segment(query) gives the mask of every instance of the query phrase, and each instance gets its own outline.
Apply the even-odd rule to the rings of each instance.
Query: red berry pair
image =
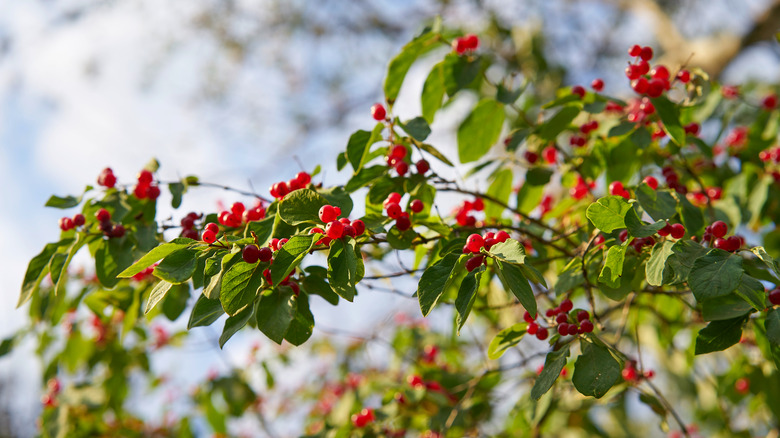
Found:
[[[609,191],[610,195],[621,196],[626,199],[630,199],[630,193],[625,188],[621,181],[613,181],[609,186]]]
[[[268,262],[272,260],[273,256],[273,250],[270,248],[265,246],[261,248],[254,244],[249,245],[245,246],[242,252],[242,257],[245,262],[250,264],[254,264],[259,261],[264,262]]]
[[[185,217],[181,219],[180,223],[182,227],[181,237],[189,238],[195,240],[199,240],[199,234],[195,227],[195,223],[201,216],[194,212],[189,212]]]
[[[126,232],[125,227],[121,224],[113,224],[111,220],[111,213],[104,208],[102,208],[96,212],[95,216],[99,223],[99,227],[106,237],[113,238],[120,238],[124,236]]]
[[[133,191],[134,196],[139,199],[144,199],[155,200],[160,196],[161,192],[159,186],[153,184],[153,176],[152,172],[144,168],[137,176],[137,183]]]
[[[452,44],[453,48],[458,55],[462,55],[468,52],[472,52],[478,48],[479,44],[479,39],[476,35],[472,34],[468,34],[463,37],[456,38]]]
[[[99,174],[97,182],[99,186],[103,186],[107,188],[111,188],[115,187],[117,180],[111,168],[106,168]]]
[[[466,201],[459,207],[455,211],[455,215],[458,225],[463,226],[470,226],[472,227],[476,225],[476,218],[470,214],[473,211],[484,211],[484,201],[480,198],[478,198],[473,201]]]
[[[306,172],[299,172],[295,177],[286,182],[285,181],[277,182],[270,187],[269,191],[272,196],[277,199],[283,199],[288,194],[293,191],[307,187],[311,182],[311,175]]]
[[[469,253],[480,254],[482,247],[489,251],[496,243],[504,242],[510,238],[509,234],[502,230],[496,233],[488,232],[483,235],[475,234],[470,235],[467,239],[467,242],[463,249],[463,253],[467,254]],[[469,273],[487,261],[484,255],[478,255],[471,258],[467,261],[465,267]]]
[[[662,229],[658,231],[658,234],[663,237],[671,235],[672,238],[677,239],[681,239],[685,234],[686,230],[683,224],[671,224],[667,223]]]
[[[78,213],[72,217],[74,218],[64,217],[59,220],[59,226],[62,231],[68,231],[73,228],[83,226],[86,221],[85,215]]]
[[[383,203],[383,205],[388,217],[396,221],[395,226],[401,231],[407,231],[411,226],[411,222],[409,212],[404,212],[400,205],[402,195],[396,192],[391,192]],[[409,204],[409,210],[414,213],[421,213],[425,207],[423,201],[416,199]]]
[[[351,420],[354,426],[358,428],[362,428],[371,423],[375,421],[375,417],[373,409],[368,408],[364,408],[358,413],[352,415]]]
[[[581,175],[577,175],[577,182],[574,187],[571,188],[569,192],[572,197],[577,200],[583,199],[589,193],[591,189],[595,188],[595,182],[589,182],[585,181]]]

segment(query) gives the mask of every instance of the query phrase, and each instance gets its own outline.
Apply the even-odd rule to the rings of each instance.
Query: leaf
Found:
[[[179,208],[182,202],[183,195],[186,191],[186,186],[181,182],[177,182],[173,183],[169,183],[168,187],[172,197],[171,205],[175,209]]]
[[[739,286],[741,278],[744,272],[742,266],[743,259],[739,256],[719,249],[712,249],[707,254],[696,259],[688,277],[688,282],[697,301],[728,294],[734,291]]]
[[[384,123],[377,123],[371,132],[360,130],[352,134],[348,142],[346,150],[346,155],[355,172],[358,172],[364,165],[371,146],[382,138],[381,134],[384,127]]]
[[[525,184],[529,184],[535,186],[544,186],[549,183],[551,177],[554,173],[552,169],[542,168],[539,167],[530,169],[526,173],[525,180]]]
[[[355,251],[355,243],[354,239],[337,239],[332,242],[328,256],[328,280],[333,290],[340,296],[348,301],[352,302],[356,291],[355,286],[357,282],[357,257]]]
[[[565,106],[551,118],[542,124],[539,134],[544,140],[552,141],[562,132],[567,128],[580,112],[580,109],[574,106]]]
[[[422,115],[428,123],[433,123],[435,114],[441,107],[445,92],[443,69],[443,61],[434,66],[424,82],[421,98]]]
[[[705,321],[724,320],[743,316],[749,312],[752,308],[747,302],[735,293],[732,293],[722,296],[706,299],[701,303],[702,307],[702,317]]]
[[[625,199],[620,196],[608,196],[599,199],[588,207],[586,212],[586,216],[596,228],[609,234],[616,229],[626,228],[625,219],[626,214],[632,207]]]
[[[423,143],[419,145],[421,149],[427,152],[448,166],[453,167],[453,163],[442,154],[442,153],[432,146],[428,144]]]
[[[481,59],[477,57],[478,58],[460,56],[454,53],[450,53],[445,56],[442,73],[444,81],[444,85],[447,95],[451,97],[455,95],[459,90],[465,89],[472,85],[480,73],[482,64]]]
[[[731,319],[719,321],[712,321],[704,329],[700,330],[696,339],[695,350],[695,355],[704,354],[717,351],[721,351],[739,342],[742,334],[742,326],[747,318],[747,315]]]
[[[582,271],[582,258],[576,257],[570,261],[558,275],[556,283],[554,287],[556,295],[560,295],[584,283],[584,277]]]
[[[406,230],[402,232],[394,225],[387,233],[387,240],[389,244],[393,249],[397,249],[401,250],[410,248],[414,239],[418,234],[411,228]]]
[[[241,260],[233,265],[224,275],[222,279],[219,299],[222,304],[223,308],[228,315],[234,316],[253,303],[264,278],[262,272],[268,266],[264,263],[250,264]]]
[[[651,224],[647,224],[640,220],[635,209],[632,208],[626,213],[625,220],[626,227],[630,235],[634,237],[640,238],[652,236],[656,234],[660,230],[666,226],[666,221],[660,220]]]
[[[749,304],[758,311],[762,311],[767,308],[767,297],[765,293],[763,284],[756,279],[748,275],[743,275],[741,279],[739,287],[733,292],[738,296]]]
[[[121,272],[133,264],[133,242],[129,239],[125,237],[117,239],[115,238],[101,241],[94,255],[96,270],[96,275],[101,284],[105,287],[110,289],[117,285],[120,280],[118,276]]]
[[[194,327],[209,326],[222,316],[224,313],[221,302],[217,299],[208,299],[205,295],[201,294],[193,307],[187,327],[188,330]]]
[[[582,353],[576,361],[572,378],[572,382],[577,390],[583,395],[598,398],[602,398],[617,381],[621,374],[621,369],[620,365],[611,354],[607,348],[587,342],[582,342]]]
[[[388,66],[388,70],[384,84],[384,90],[387,101],[392,104],[396,99],[408,70],[417,58],[435,47],[439,40],[439,35],[435,33],[429,32],[421,35],[405,45],[397,56],[392,59]]]
[[[24,277],[20,295],[17,305],[17,308],[26,303],[38,289],[39,284],[43,277],[44,272],[52,258],[57,251],[59,247],[69,245],[73,243],[75,239],[70,238],[54,243],[50,243],[46,245],[42,251],[30,260]]]
[[[527,279],[523,274],[520,268],[514,265],[496,260],[497,273],[502,282],[509,287],[511,291],[517,298],[525,309],[532,315],[537,315],[537,305],[534,294]]]
[[[436,304],[443,293],[449,286],[458,274],[464,269],[466,260],[471,257],[464,255],[450,253],[426,269],[423,273],[418,284],[417,294],[421,310],[423,316],[427,316]]]
[[[656,221],[661,220],[670,219],[676,214],[677,202],[673,196],[667,190],[654,190],[644,183],[642,183],[637,188],[635,192],[638,200],[643,209]]]
[[[668,241],[660,242],[655,244],[651,252],[650,258],[645,266],[646,281],[653,286],[661,286],[666,283],[666,282],[670,276],[670,272],[666,270],[666,262],[668,258],[674,254],[673,249],[675,242]]]
[[[526,255],[524,246],[516,240],[512,239],[509,239],[504,242],[500,242],[493,245],[489,251],[489,254],[498,259],[508,263],[519,264],[524,264]]]
[[[301,189],[292,192],[284,197],[279,206],[279,214],[282,220],[288,224],[295,226],[304,223],[317,223],[319,220],[319,211],[322,206],[329,204],[327,200],[316,192],[309,189]]]
[[[489,359],[494,360],[500,358],[506,350],[518,344],[527,330],[527,323],[517,323],[501,331],[493,337],[489,345],[487,354],[488,354]]]
[[[513,189],[512,185],[513,173],[510,169],[503,169],[495,174],[493,181],[488,188],[487,193],[490,197],[494,198],[506,204],[508,201]],[[491,201],[486,199],[484,210],[486,218],[500,218],[505,209],[503,205]]]
[[[482,274],[485,270],[484,266],[481,266],[468,273],[462,282],[458,291],[457,297],[455,301],[455,306],[457,314],[456,317],[457,332],[459,333],[466,321],[470,313],[477,294],[478,288]]]
[[[416,117],[404,123],[399,123],[402,129],[415,139],[421,142],[425,140],[431,133],[431,129],[428,123],[425,118],[421,117]]]
[[[156,277],[174,284],[179,284],[184,282],[191,278],[197,266],[199,250],[191,248],[184,248],[173,252],[165,257],[154,269],[153,273]]]
[[[751,251],[760,259],[771,269],[773,270],[776,275],[780,278],[780,262],[774,260],[772,256],[767,253],[764,247],[759,246],[752,249]]]
[[[708,250],[698,243],[688,240],[680,240],[673,245],[672,250],[675,253],[667,259],[667,264],[672,270],[674,276],[671,284],[678,284],[687,281],[690,272],[696,259],[705,254]]]
[[[288,329],[295,316],[297,305],[297,301],[291,290],[285,291],[281,289],[266,291],[261,297],[257,305],[256,314],[256,318],[258,329],[262,332],[270,339],[278,344],[281,344]]]
[[[308,340],[313,333],[314,323],[314,318],[310,310],[307,296],[304,293],[296,297],[297,303],[295,316],[287,330],[284,339],[296,346],[300,346]]]
[[[678,200],[677,210],[680,215],[682,222],[686,229],[686,233],[689,235],[698,235],[704,226],[704,218],[701,209],[693,205],[686,197],[675,192],[673,195]]]
[[[133,264],[118,275],[119,278],[129,278],[139,273],[156,262],[164,258],[175,251],[189,247],[197,242],[188,238],[176,238],[170,242],[161,244],[150,251]]]
[[[186,308],[190,297],[190,289],[189,284],[184,284],[174,285],[168,293],[162,303],[162,313],[171,321],[176,321]]]
[[[269,242],[273,233],[274,223],[276,216],[270,216],[258,221],[253,221],[248,223],[243,237],[250,237],[253,231],[257,237],[257,245],[263,246]]]
[[[559,350],[548,353],[542,371],[536,380],[531,391],[531,399],[536,400],[549,391],[565,366],[570,353],[570,345],[566,344]]]
[[[166,281],[159,281],[152,290],[144,310],[144,313],[147,314],[164,298],[173,285],[173,284]]]
[[[274,257],[273,263],[270,268],[272,281],[274,285],[281,283],[283,279],[292,272],[301,262],[306,254],[312,249],[316,242],[315,235],[294,235],[277,252]]]
[[[46,207],[50,207],[62,209],[67,209],[72,208],[78,206],[81,202],[83,195],[78,197],[70,196],[63,197],[52,195],[45,204]],[[92,188],[88,187],[87,191]]]
[[[203,293],[208,299],[219,299],[221,291],[224,274],[235,264],[242,260],[239,249],[237,247],[235,251],[225,255],[218,261],[220,268],[219,272],[211,277],[208,283],[204,288]]]
[[[765,325],[767,337],[771,343],[776,346],[780,346],[780,309],[776,308],[768,310],[766,318]]]
[[[604,266],[601,271],[598,280],[603,283],[612,288],[617,288],[621,284],[620,279],[622,275],[626,251],[628,247],[627,245],[615,245],[609,248]]]
[[[461,163],[468,163],[482,158],[497,141],[501,132],[505,118],[504,105],[490,99],[482,99],[461,124],[458,129],[457,138],[459,157]]]
[[[220,348],[223,348],[225,344],[230,338],[247,324],[253,315],[253,307],[249,306],[237,314],[226,319],[223,331],[219,339],[219,344]]]
[[[663,129],[677,146],[685,146],[686,133],[680,123],[678,110],[676,105],[664,97],[659,97],[651,99],[653,104],[663,123]]]

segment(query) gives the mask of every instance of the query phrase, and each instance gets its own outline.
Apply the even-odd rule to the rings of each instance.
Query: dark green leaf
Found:
[[[427,316],[432,309],[436,304],[443,293],[452,282],[457,275],[464,269],[465,263],[470,256],[450,253],[426,269],[419,280],[417,294],[420,306],[423,316]]]
[[[263,293],[257,305],[256,314],[257,326],[268,338],[279,344],[281,344],[296,314],[297,306],[297,299],[290,288],[281,288],[278,290],[270,290]]]
[[[460,286],[455,303],[457,313],[456,318],[457,329],[458,333],[465,323],[470,313],[478,291],[480,281],[482,274],[485,270],[483,265],[467,274]]]
[[[552,141],[562,132],[567,128],[580,112],[580,109],[574,106],[565,106],[551,118],[542,124],[539,134],[544,140]]]
[[[744,272],[742,266],[742,257],[720,249],[712,249],[707,254],[696,259],[688,277],[688,282],[694,295],[698,301],[731,293],[739,286],[741,278]]]
[[[162,244],[153,249],[129,267],[120,273],[117,277],[124,278],[129,278],[142,271],[156,262],[164,258],[175,251],[188,247],[196,243],[194,240],[186,238],[176,238],[170,242]]]
[[[708,252],[706,248],[702,247],[699,243],[688,240],[680,240],[672,246],[672,250],[674,254],[667,258],[667,265],[672,269],[674,277],[671,284],[678,284],[687,281],[690,272],[696,259]]]
[[[275,216],[270,216],[258,221],[248,222],[245,232],[244,237],[250,237],[253,231],[257,237],[257,244],[262,246],[269,242],[272,236],[274,225]]]
[[[300,264],[304,257],[312,248],[316,242],[315,235],[296,235],[291,237],[288,241],[282,248],[278,250],[274,257],[273,263],[271,266],[271,276],[273,284],[278,284]]]
[[[431,130],[429,125],[425,118],[421,117],[417,117],[410,120],[405,123],[400,123],[400,126],[412,137],[417,140],[421,142],[425,140],[430,134]]]
[[[482,158],[497,141],[501,132],[505,118],[504,105],[491,99],[482,99],[458,128],[457,138],[460,163],[468,163]]]
[[[234,316],[230,317],[226,319],[223,331],[219,339],[220,348],[223,348],[225,343],[236,333],[244,327],[250,320],[253,314],[253,307],[249,306]]]
[[[388,102],[393,103],[397,97],[405,77],[409,69],[417,58],[435,47],[439,40],[439,35],[434,33],[429,32],[421,35],[405,45],[399,54],[394,57],[389,64],[384,86],[385,95]]]
[[[66,209],[75,207],[79,205],[81,201],[83,195],[78,197],[70,196],[63,197],[52,195],[47,201],[45,205],[46,207],[50,207],[62,209]]]
[[[423,117],[430,123],[434,121],[435,114],[441,107],[445,92],[443,70],[443,61],[435,65],[424,82],[421,98],[421,104]]]
[[[153,274],[159,278],[174,284],[179,284],[184,282],[191,278],[197,266],[199,250],[191,248],[184,248],[173,252],[165,257],[154,269]]]
[[[133,243],[127,236],[120,238],[113,238],[101,241],[94,256],[96,269],[96,275],[101,284],[107,288],[113,288],[120,281],[119,274],[133,264]]]
[[[667,259],[674,254],[673,249],[675,242],[670,241],[657,242],[652,249],[650,258],[645,267],[646,278],[648,283],[653,286],[660,286],[666,283],[669,279],[671,275],[671,270],[667,271],[666,264]]]
[[[739,342],[742,334],[742,327],[747,317],[746,315],[735,318],[726,320],[710,322],[704,329],[700,330],[696,339],[695,350],[696,355],[725,350],[727,348]]]
[[[223,276],[219,298],[226,313],[231,316],[234,316],[253,303],[264,278],[262,272],[268,266],[264,263],[249,264],[241,260],[233,265]]]
[[[620,365],[607,348],[587,342],[582,342],[582,354],[576,361],[572,378],[572,382],[577,390],[584,395],[599,398],[605,395],[608,391],[617,381],[621,374],[621,369]]]
[[[356,292],[355,287],[357,280],[357,256],[355,252],[355,242],[352,238],[347,240],[341,239],[337,239],[332,242],[328,256],[328,279],[331,286],[337,294],[348,301],[353,301]]]
[[[26,303],[37,289],[43,277],[44,272],[53,256],[61,246],[71,245],[75,239],[68,238],[56,243],[48,243],[41,252],[31,259],[28,265],[23,281],[20,297],[17,304],[17,308]]]
[[[190,287],[188,283],[176,285],[170,289],[162,303],[162,310],[164,315],[171,321],[176,321],[186,308],[190,297]]]
[[[526,310],[532,315],[537,314],[537,305],[534,294],[527,279],[523,274],[519,267],[509,263],[503,263],[496,259],[497,272],[501,280],[511,291],[517,298]]]
[[[186,187],[184,183],[178,182],[168,184],[169,190],[172,196],[172,200],[171,203],[173,208],[176,209],[180,207],[182,201],[183,195],[186,191]]]
[[[748,275],[743,275],[741,279],[739,287],[735,291],[734,293],[753,307],[756,311],[762,311],[767,308],[767,297],[765,293],[763,284],[756,279]]]
[[[498,332],[491,341],[488,348],[488,355],[489,359],[494,360],[500,358],[506,350],[518,344],[527,330],[527,323],[518,323]]]
[[[544,366],[541,373],[537,378],[531,391],[531,398],[538,401],[543,394],[547,393],[559,376],[562,370],[565,366],[570,352],[570,345],[566,344],[556,351],[553,351],[547,354]]]
[[[662,190],[654,190],[644,183],[637,186],[636,193],[637,199],[644,210],[655,220],[663,220],[672,218],[676,214],[677,204],[676,200],[668,191]]]
[[[535,167],[528,170],[526,174],[525,180],[525,184],[529,184],[535,186],[544,186],[549,183],[552,175],[554,173],[552,169],[550,169],[539,167]]]
[[[767,313],[765,325],[767,337],[771,343],[776,346],[780,346],[780,309],[776,308],[772,308]]]
[[[284,339],[296,346],[299,346],[306,342],[312,335],[314,326],[314,318],[310,310],[308,300],[305,294],[302,294],[297,297],[297,303],[295,317],[291,322]]]
[[[663,123],[663,129],[677,146],[683,146],[687,143],[685,141],[686,135],[684,129],[680,123],[678,110],[676,105],[664,97],[652,98],[653,104]]]
[[[346,192],[353,192],[370,184],[379,178],[387,174],[388,170],[388,166],[384,165],[377,165],[369,167],[364,167],[351,178],[344,187]]]
[[[205,295],[201,294],[193,307],[187,327],[188,330],[194,327],[209,326],[222,316],[224,313],[221,302],[217,299],[208,299]]]
[[[415,237],[417,237],[417,233],[411,228],[404,231],[400,231],[397,227],[393,226],[387,233],[387,240],[392,248],[401,250],[410,248]]]
[[[706,299],[701,302],[702,308],[702,318],[706,321],[723,320],[741,317],[748,313],[753,308],[746,301],[734,293],[730,293],[722,296]]]
[[[640,220],[635,209],[632,208],[626,213],[625,220],[626,227],[630,235],[634,237],[640,238],[652,236],[654,235],[666,225],[666,221],[660,220],[651,224],[647,224]]]
[[[427,152],[448,166],[453,167],[453,163],[448,159],[439,151],[431,145],[423,143],[419,147],[423,150]]]

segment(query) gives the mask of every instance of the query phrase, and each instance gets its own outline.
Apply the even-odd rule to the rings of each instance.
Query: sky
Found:
[[[356,39],[345,26],[316,40],[304,31],[284,29],[262,0],[239,0],[225,32],[238,41],[256,41],[251,51],[241,53],[202,28],[224,26],[217,15],[203,14],[203,2],[161,2],[150,0],[53,2],[0,0],[0,206],[0,229],[5,231],[0,253],[0,298],[8,304],[0,307],[0,337],[7,336],[25,323],[25,311],[14,309],[26,264],[45,244],[58,238],[57,220],[65,212],[42,207],[49,195],[79,194],[107,166],[112,167],[121,182],[129,182],[152,156],[161,161],[160,180],[173,180],[191,174],[205,180],[263,192],[278,179],[288,179],[300,170],[299,160],[309,172],[317,164],[323,164],[325,185],[345,181],[335,170],[335,154],[344,148],[351,132],[373,126],[367,107],[381,99],[381,86],[386,63],[420,26],[407,16],[433,16],[437,9],[426,1],[368,2],[381,10],[398,29],[391,37],[369,32]],[[555,56],[574,65],[587,64],[586,52],[566,44],[566,26],[551,26],[549,21],[574,15],[592,26],[584,28],[589,39],[610,26],[610,16],[594,2],[518,2],[523,8],[506,8],[504,19],[522,22],[532,16],[547,22],[552,42],[561,41]],[[692,7],[688,15],[704,14],[686,32],[709,31],[714,23],[724,30],[741,31],[765,0],[749,0],[736,10],[727,10],[730,1],[713,2],[700,11]],[[749,78],[778,81],[777,46],[750,50],[724,74],[727,81],[738,82]],[[352,305],[348,313],[365,317],[346,318],[348,329],[365,330],[374,316],[395,307],[411,313],[418,312],[416,303],[386,294],[375,294]],[[452,158],[456,157],[453,130],[473,102],[462,100],[437,119],[431,141]],[[420,114],[418,96],[432,59],[413,66],[395,111],[405,119]],[[162,209],[178,218],[190,211],[214,210],[218,201],[228,204],[243,198],[219,191],[203,189],[187,195],[181,210]],[[20,376],[17,385],[26,388],[39,388],[34,373],[19,373],[29,366],[29,352],[20,351],[9,361],[0,361],[0,374]],[[323,7],[306,12],[307,28],[333,20],[352,20],[349,9]],[[330,328],[345,325],[344,309],[335,310],[320,302],[314,310],[318,323]],[[447,18],[476,28],[485,17],[475,14],[469,2],[460,2]],[[646,18],[633,17],[621,26],[635,29],[632,40],[650,42],[652,36]],[[215,360],[213,348],[192,351],[194,363],[206,357],[198,372],[204,374]],[[226,351],[229,358],[239,364],[244,359],[249,341],[231,341],[239,346]],[[575,68],[569,81],[587,84],[599,71]],[[33,405],[38,394],[27,390],[21,398]],[[619,76],[607,86],[618,93],[626,86],[615,85]],[[292,2],[288,14],[300,10],[301,2]],[[242,18],[242,10],[252,10],[251,19]],[[163,195],[159,205],[169,205],[169,197]]]

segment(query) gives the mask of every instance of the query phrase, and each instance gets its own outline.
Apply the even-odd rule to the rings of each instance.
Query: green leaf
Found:
[[[312,249],[316,242],[315,236],[322,237],[317,235],[295,235],[290,238],[281,249],[278,250],[274,257],[273,263],[271,266],[271,276],[273,284],[277,285],[300,264],[306,254]]]
[[[464,255],[450,253],[426,269],[423,273],[418,284],[417,294],[421,310],[423,316],[427,316],[436,304],[443,293],[452,283],[457,275],[464,269],[466,260],[471,257]]]
[[[750,213],[750,217],[749,226],[757,228],[761,225],[761,212],[767,200],[770,186],[774,183],[774,178],[767,174],[760,178],[753,188],[751,189],[747,204],[748,210]]]
[[[667,241],[656,243],[651,251],[651,255],[645,267],[646,279],[648,283],[653,286],[660,286],[666,283],[671,276],[671,272],[666,270],[666,263],[668,258],[674,254],[673,249],[675,242]]]
[[[184,248],[173,252],[166,256],[154,269],[153,273],[156,277],[174,284],[179,284],[184,282],[191,278],[197,266],[199,250],[191,248]]]
[[[105,287],[110,289],[117,285],[120,280],[117,275],[133,264],[133,243],[128,237],[121,238],[113,238],[101,241],[94,255],[96,270],[96,275],[101,284]]]
[[[638,200],[643,209],[655,220],[663,220],[672,218],[676,214],[677,202],[673,196],[667,190],[654,190],[644,183],[642,183],[637,188],[635,192]]]
[[[235,251],[224,255],[220,260],[216,260],[215,262],[219,263],[220,269],[218,273],[212,276],[204,288],[203,293],[208,299],[218,299],[221,292],[223,278],[225,273],[235,264],[242,260],[240,249],[236,248]]]
[[[333,290],[326,280],[327,276],[327,269],[319,266],[309,266],[303,270],[308,274],[303,279],[302,287],[309,295],[319,295],[329,303],[332,305],[337,305],[339,301],[339,297]]]
[[[186,186],[181,182],[176,182],[168,184],[169,190],[172,196],[171,206],[175,209],[179,208],[182,202],[183,195],[186,191]]]
[[[46,207],[50,207],[62,209],[67,209],[72,208],[78,206],[81,202],[83,195],[78,197],[71,196],[61,197],[54,195],[52,195],[45,204]]]
[[[617,360],[613,357],[607,348],[587,342],[582,342],[582,353],[576,361],[572,378],[572,382],[577,390],[583,395],[598,398],[602,398],[617,381],[621,374],[621,367]]]
[[[439,151],[431,145],[423,143],[419,145],[420,149],[424,150],[445,164],[451,167],[454,167],[453,163],[448,159]]]
[[[393,249],[397,249],[401,250],[410,248],[414,239],[418,234],[411,228],[406,230],[402,232],[394,225],[387,233],[387,240],[389,244]]]
[[[686,229],[686,233],[689,235],[698,235],[704,226],[704,218],[701,209],[693,205],[686,197],[675,192],[673,195],[678,200],[677,210],[680,215],[682,222]]]
[[[482,63],[480,58],[476,58],[460,56],[454,53],[446,54],[443,64],[443,73],[444,85],[447,95],[451,97],[461,90],[467,88],[473,84],[475,80],[480,74]]]
[[[720,249],[712,249],[707,254],[696,259],[688,277],[688,282],[697,301],[728,294],[734,291],[739,286],[741,278],[744,272],[742,266],[742,257]]]
[[[38,289],[39,284],[50,261],[57,251],[59,247],[70,245],[74,242],[74,239],[68,238],[55,243],[50,243],[46,245],[42,251],[30,260],[24,277],[20,296],[17,304],[17,308],[26,303]]]
[[[529,184],[535,186],[544,186],[548,184],[554,172],[550,169],[539,167],[534,168],[530,169],[526,172],[525,180],[525,184]]]
[[[222,316],[224,313],[221,302],[217,299],[208,299],[205,295],[201,294],[193,307],[187,327],[188,330],[194,327],[209,326]]]
[[[525,309],[532,315],[536,315],[537,311],[537,305],[534,294],[527,279],[523,274],[519,267],[509,263],[503,263],[496,259],[497,273],[502,282],[506,285],[517,298]]]
[[[391,60],[383,87],[387,101],[392,104],[396,99],[408,70],[418,57],[433,49],[440,40],[438,34],[429,32],[421,35],[405,45],[399,54]]]
[[[173,284],[166,281],[159,281],[152,290],[144,310],[144,313],[147,314],[164,298],[173,285]]]
[[[11,337],[3,339],[0,343],[0,357],[2,357],[6,355],[11,352],[16,342],[16,338],[15,336],[11,336]]]
[[[554,287],[556,295],[560,295],[584,283],[584,277],[582,271],[582,257],[575,257],[570,261],[558,275],[556,283]]]
[[[512,185],[513,173],[511,169],[503,169],[495,174],[494,178],[487,191],[488,195],[506,204],[508,201],[513,189]],[[499,219],[506,208],[500,204],[499,204],[486,199],[484,211],[487,219],[494,218]]]
[[[677,146],[685,146],[686,142],[686,135],[684,129],[680,123],[678,110],[676,105],[664,97],[660,97],[651,99],[663,123],[663,129]]]
[[[272,236],[274,227],[274,223],[276,216],[270,216],[258,221],[249,222],[246,227],[244,237],[250,237],[253,231],[257,237],[257,245],[263,246],[269,242]]]
[[[764,247],[759,246],[752,249],[751,251],[760,259],[780,278],[780,262],[774,260],[772,256],[767,253]]]
[[[739,287],[733,292],[757,311],[762,311],[767,308],[767,297],[765,293],[763,284],[756,279],[748,275],[742,275]]]
[[[570,345],[566,344],[556,351],[553,351],[547,354],[542,371],[536,380],[531,391],[531,400],[539,400],[541,396],[547,393],[559,376],[562,370],[565,366],[570,353]]]
[[[489,254],[497,259],[510,263],[517,264],[524,264],[525,262],[526,255],[524,246],[516,240],[512,239],[509,239],[504,242],[500,242],[493,245],[489,251]]]
[[[666,225],[666,221],[660,220],[652,224],[647,224],[640,220],[635,209],[631,208],[626,214],[625,219],[626,228],[631,236],[640,238],[652,236],[655,234]]]
[[[527,323],[517,323],[499,332],[490,342],[487,353],[490,360],[494,360],[500,358],[506,350],[518,344],[527,330]]]
[[[346,155],[355,172],[359,171],[365,163],[371,146],[382,138],[381,134],[384,127],[384,123],[377,123],[371,132],[360,130],[352,134],[348,142],[346,150]]]
[[[747,317],[747,315],[731,319],[711,322],[704,329],[700,330],[696,339],[695,350],[695,355],[704,354],[717,351],[722,351],[739,342],[742,334],[742,327]]]
[[[319,211],[322,206],[329,204],[327,200],[316,192],[309,189],[300,189],[286,195],[279,205],[279,214],[282,220],[288,224],[295,226],[304,223],[317,223],[319,220]]]
[[[225,344],[230,338],[247,324],[253,315],[253,307],[249,306],[237,314],[226,319],[222,334],[219,339],[220,348],[223,348]]]
[[[504,105],[490,99],[483,99],[466,118],[458,128],[457,139],[460,163],[468,163],[482,158],[497,141],[501,132],[505,118]]]
[[[544,140],[553,141],[559,134],[565,130],[580,113],[580,109],[574,106],[565,106],[551,118],[542,124],[539,134]]]
[[[586,212],[586,216],[593,224],[597,228],[609,234],[616,229],[626,228],[625,217],[627,212],[632,209],[631,205],[621,196],[608,196],[599,199],[588,207]]]
[[[428,123],[425,118],[421,117],[416,117],[404,123],[399,123],[402,129],[415,139],[421,142],[425,140],[431,133],[431,129]]]
[[[137,261],[118,275],[119,278],[129,278],[139,273],[156,262],[164,258],[175,251],[188,247],[196,243],[194,240],[186,238],[176,238],[170,242],[161,244],[153,249]]]
[[[295,317],[290,324],[286,333],[284,339],[296,346],[299,346],[306,342],[312,335],[314,326],[314,318],[310,310],[307,296],[304,293],[296,297],[297,303]]]
[[[190,288],[188,283],[176,285],[171,289],[162,303],[162,311],[166,318],[167,318],[171,321],[176,321],[186,308],[190,297]]]
[[[604,266],[601,271],[598,280],[603,283],[612,288],[616,288],[620,286],[621,282],[620,279],[622,275],[626,251],[628,247],[627,245],[615,245],[609,248]]]
[[[706,321],[723,320],[741,317],[748,313],[753,308],[747,302],[735,293],[732,293],[722,296],[706,299],[701,302],[702,308],[702,318]]]
[[[672,270],[674,276],[670,284],[677,284],[688,281],[687,280],[694,263],[698,258],[706,253],[707,249],[700,245],[699,243],[688,240],[680,240],[672,246],[673,255],[668,257],[666,263]]]
[[[482,274],[485,270],[484,266],[481,266],[468,273],[461,283],[455,302],[456,312],[456,320],[458,334],[466,321],[470,313],[477,294],[478,288]]]
[[[364,167],[351,178],[344,187],[345,191],[350,193],[369,185],[376,180],[386,175],[388,171],[388,166],[384,165],[377,165],[369,167]]]
[[[224,275],[222,279],[219,298],[226,313],[231,316],[234,316],[253,303],[264,278],[262,272],[268,266],[264,263],[249,264],[241,260],[233,265]]]
[[[421,98],[422,115],[426,119],[428,123],[433,123],[436,112],[441,108],[445,92],[443,66],[443,61],[434,66],[424,82]]]
[[[287,288],[282,288],[278,290],[270,290],[263,293],[257,305],[256,314],[257,327],[270,339],[278,344],[282,343],[290,325],[295,317],[297,306],[297,301],[292,291]]]
[[[355,286],[357,282],[357,257],[355,251],[355,243],[354,239],[337,239],[332,242],[328,256],[328,280],[333,290],[340,296],[348,301],[352,302],[356,291]]]
[[[766,318],[765,325],[767,337],[771,343],[776,346],[780,346],[780,309],[776,308],[768,310]]]

